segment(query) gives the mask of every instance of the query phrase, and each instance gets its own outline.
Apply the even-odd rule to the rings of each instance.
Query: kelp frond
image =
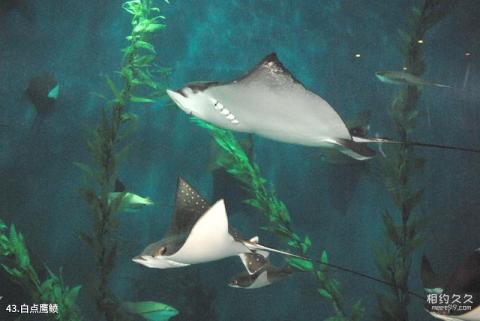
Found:
[[[13,223],[9,227],[0,219],[0,262],[4,262],[1,267],[10,277],[14,281],[30,294],[34,302],[52,304],[56,304],[59,312],[54,314],[56,320],[65,321],[78,321],[82,320],[78,307],[75,302],[79,293],[81,286],[77,286],[70,288],[64,284],[61,274],[57,275],[49,270],[45,280],[41,280],[36,269],[31,262],[30,257],[23,235],[17,231]]]
[[[393,212],[385,209],[381,216],[385,233],[385,245],[375,247],[375,255],[377,268],[384,279],[393,285],[390,294],[378,294],[378,302],[382,320],[389,320],[407,321],[409,317],[408,312],[409,296],[407,292],[413,253],[423,241],[422,230],[426,224],[427,220],[419,215],[417,208],[423,199],[425,189],[417,187],[413,184],[413,177],[425,166],[425,160],[415,155],[414,150],[407,144],[389,148],[389,157],[382,159],[383,175],[385,185],[397,210]],[[404,57],[404,67],[408,72],[418,76],[422,75],[426,70],[426,64],[423,47],[423,40],[429,30],[449,13],[455,1],[443,0],[425,0],[422,7],[413,9],[408,20],[408,29],[399,31],[401,43],[400,49]],[[416,127],[416,123],[419,116],[418,102],[420,98],[420,92],[416,87],[408,86],[401,89],[396,93],[389,111],[391,117],[395,124],[399,140],[409,142]]]
[[[125,160],[133,144],[126,141],[130,134],[135,130],[138,116],[127,110],[131,104],[149,104],[165,94],[165,87],[163,83],[153,79],[168,76],[168,70],[157,65],[157,57],[155,47],[149,40],[160,30],[166,27],[160,8],[153,5],[153,0],[132,0],[124,3],[123,7],[131,16],[132,29],[130,35],[126,37],[128,44],[122,51],[123,55],[122,63],[119,72],[121,85],[116,84],[110,77],[106,77],[106,82],[113,96],[101,110],[101,118],[99,124],[91,130],[87,143],[92,165],[75,163],[84,173],[89,186],[81,188],[80,192],[89,207],[93,223],[92,232],[81,233],[81,237],[93,253],[98,271],[98,275],[95,279],[95,300],[98,310],[102,312],[109,321],[126,319],[120,312],[120,301],[115,298],[109,287],[109,277],[115,266],[118,247],[117,241],[113,239],[111,235],[119,225],[118,210],[126,193],[119,193],[113,200],[110,196],[114,191],[115,181],[118,177],[118,168],[120,163]]]

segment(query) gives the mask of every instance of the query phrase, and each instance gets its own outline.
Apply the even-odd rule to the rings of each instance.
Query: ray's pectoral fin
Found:
[[[239,256],[247,271],[250,275],[254,274],[261,270],[266,265],[267,261],[267,260],[262,254],[256,253],[241,253],[243,254],[239,254]]]
[[[182,247],[175,253],[170,256],[171,259],[179,261],[180,260],[208,261],[217,259],[228,256],[229,253],[224,253],[222,246],[220,250],[218,244],[229,244],[233,239],[228,232],[228,221],[224,202],[223,199],[218,201],[203,214],[194,225]]]
[[[368,147],[366,144],[358,143],[352,140],[345,139],[341,139],[337,138],[338,139],[330,139],[326,141],[333,144],[338,151],[357,160],[365,160],[373,158],[376,154],[375,151]]]
[[[177,179],[177,187],[175,205],[175,209],[173,219],[168,231],[167,231],[166,235],[176,237],[179,235],[189,235],[192,229],[200,219],[209,209],[209,205],[206,199],[203,198],[187,181],[180,177]]]

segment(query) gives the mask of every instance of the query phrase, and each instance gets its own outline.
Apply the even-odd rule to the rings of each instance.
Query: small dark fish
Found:
[[[59,85],[53,73],[49,72],[45,72],[32,78],[31,79],[26,90],[26,94],[28,98],[35,108],[38,115],[44,115],[52,113],[59,94]]]
[[[147,206],[150,206],[154,204],[148,197],[143,197],[139,195],[129,192],[127,192],[125,186],[118,178],[115,182],[115,191],[110,193],[109,192],[108,203],[110,204],[119,197],[123,194],[122,199],[119,205],[117,210],[121,212],[136,212],[142,209]]]

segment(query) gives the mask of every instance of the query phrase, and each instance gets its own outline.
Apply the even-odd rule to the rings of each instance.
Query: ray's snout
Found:
[[[182,89],[176,90],[167,89],[166,92],[171,99],[176,103],[180,105],[182,98],[186,98],[185,94],[182,91]]]
[[[137,263],[141,264],[147,261],[143,256],[139,255],[140,256],[134,256],[136,257],[132,258],[132,261]]]
[[[171,99],[175,102],[175,104],[188,114],[191,114],[191,110],[187,107],[188,103],[187,105],[188,98],[183,89],[175,90],[167,89],[166,92]]]

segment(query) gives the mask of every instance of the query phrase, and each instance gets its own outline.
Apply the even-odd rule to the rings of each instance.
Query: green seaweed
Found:
[[[382,217],[385,234],[385,245],[375,247],[376,265],[383,278],[394,286],[390,287],[390,293],[378,294],[378,303],[382,320],[389,321],[393,320],[404,321],[409,320],[408,309],[409,301],[408,286],[413,254],[423,240],[422,231],[428,221],[417,209],[423,199],[424,189],[416,187],[412,178],[425,166],[425,160],[415,155],[413,148],[406,144],[394,147],[387,147],[389,156],[381,160],[385,185],[395,206],[396,211],[384,210]],[[413,8],[409,18],[407,31],[399,30],[401,42],[400,50],[404,57],[404,70],[419,77],[426,71],[426,64],[423,47],[423,40],[427,33],[450,12],[455,1],[439,0],[425,0],[421,8]],[[394,123],[400,141],[410,142],[412,138],[420,112],[418,108],[418,103],[421,93],[417,87],[409,86],[401,88],[395,95],[389,113]]]
[[[232,132],[218,128],[197,118],[192,118],[193,122],[209,131],[220,148],[224,150],[230,157],[218,158],[218,165],[222,167],[229,173],[241,182],[253,197],[244,201],[258,210],[267,219],[268,224],[262,228],[273,233],[285,241],[288,246],[296,251],[306,255],[308,254],[312,244],[308,236],[301,236],[293,231],[291,217],[285,204],[278,199],[273,189],[267,187],[267,180],[261,176],[260,169],[256,163],[250,161],[246,153]],[[326,320],[333,321],[349,320],[356,321],[360,320],[363,315],[363,309],[360,303],[355,304],[350,314],[344,306],[344,300],[338,280],[330,276],[326,266],[321,264],[315,265],[310,261],[294,258],[289,258],[289,265],[299,270],[311,272],[315,276],[319,290],[319,295],[331,303],[335,311],[335,315]],[[323,251],[319,259],[321,262],[328,263],[327,251]]]
[[[165,87],[163,83],[154,79],[167,76],[169,71],[156,64],[157,57],[154,45],[149,41],[156,32],[166,27],[160,8],[153,5],[153,0],[134,0],[123,3],[122,8],[132,16],[131,21],[132,29],[130,35],[126,37],[129,45],[122,50],[123,54],[122,64],[119,71],[121,85],[117,85],[113,79],[107,76],[106,81],[113,96],[101,110],[101,119],[98,125],[91,131],[87,142],[92,165],[75,163],[85,174],[87,185],[80,190],[81,194],[89,207],[93,224],[92,232],[81,233],[81,237],[92,251],[97,269],[97,274],[92,276],[94,292],[94,299],[97,308],[104,315],[107,320],[128,320],[120,308],[121,304],[109,288],[109,277],[115,266],[118,248],[118,243],[113,237],[113,233],[118,228],[120,221],[118,210],[125,193],[120,193],[113,201],[109,196],[114,190],[115,180],[118,176],[118,166],[127,157],[132,145],[127,139],[135,130],[138,117],[127,109],[133,104],[148,104],[165,95]]]
[[[1,267],[11,278],[30,294],[34,302],[43,303],[56,304],[58,308],[58,313],[51,314],[55,320],[68,321],[77,321],[82,320],[78,307],[75,302],[79,293],[81,286],[77,286],[70,288],[65,285],[61,273],[57,275],[47,268],[48,274],[44,281],[40,278],[36,268],[32,265],[29,253],[23,235],[17,231],[13,223],[8,227],[0,218],[0,262],[5,261]]]

